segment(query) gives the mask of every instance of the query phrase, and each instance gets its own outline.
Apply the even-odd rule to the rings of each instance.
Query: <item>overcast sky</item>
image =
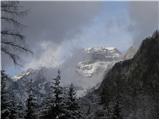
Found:
[[[6,67],[7,71],[12,75],[29,68],[37,68],[41,66],[56,66],[64,61],[72,54],[74,50],[78,48],[97,47],[103,46],[104,47],[114,47],[118,48],[121,52],[125,52],[132,44],[137,45],[147,36],[152,34],[154,30],[158,29],[158,2],[88,2],[58,2],[54,1],[44,2],[24,2],[20,3],[27,9],[30,9],[28,15],[24,18],[23,23],[27,25],[27,28],[23,31],[26,36],[26,43],[29,47],[34,53],[34,55],[22,55],[24,68],[21,68],[10,65]]]

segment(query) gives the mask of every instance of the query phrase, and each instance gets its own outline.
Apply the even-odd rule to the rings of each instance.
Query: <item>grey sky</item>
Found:
[[[148,35],[152,34],[154,30],[158,29],[159,27],[159,9],[158,2],[149,1],[145,2],[141,1],[139,2],[130,2],[129,5],[129,12],[130,18],[133,23],[132,22],[133,26],[133,31],[132,31],[134,35],[133,39],[135,44],[140,44],[141,39],[142,40]]]
[[[40,66],[54,66],[65,60],[75,49],[80,48],[102,46],[106,47],[109,46],[116,47],[122,51],[126,51],[133,43],[138,43],[145,37],[152,34],[153,31],[158,28],[158,2],[95,2],[61,2],[52,1],[48,2],[22,2],[22,5],[27,9],[29,8],[30,10],[28,14],[25,18],[23,22],[28,26],[24,31],[26,38],[26,42],[30,48],[34,52],[33,56],[22,55],[22,58],[24,58],[24,70],[31,67],[36,68]],[[11,66],[8,71],[15,73]]]
[[[53,41],[58,44],[62,42],[66,37],[68,38],[73,37],[74,33],[78,32],[80,29],[82,27],[87,23],[96,15],[97,15],[103,5],[99,2],[55,2],[57,1],[51,2],[52,1],[48,2],[23,2],[23,6],[27,7],[25,8],[30,8],[30,12],[26,18],[25,22],[28,26],[29,30],[27,33],[28,35],[28,39],[32,39],[32,42],[43,41]]]

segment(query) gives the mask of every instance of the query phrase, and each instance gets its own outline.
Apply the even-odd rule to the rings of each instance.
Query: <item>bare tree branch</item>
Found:
[[[19,1],[2,1],[1,4],[1,8],[8,8],[6,9],[11,8],[15,8],[16,9],[17,8],[17,4],[19,4]]]
[[[3,20],[3,25],[1,32],[1,42],[3,46],[1,47],[1,51],[6,54],[10,57],[14,64],[19,65],[21,64],[18,64],[18,60],[20,59],[19,54],[17,53],[19,50],[23,50],[23,52],[27,52],[31,53],[33,52],[24,47],[23,43],[24,41],[25,43],[23,34],[21,34],[21,32],[16,31],[21,27],[26,27],[16,18],[20,18],[28,11],[24,11],[22,6],[20,6],[19,1],[2,1],[1,4],[1,10],[3,13],[1,15],[1,20]],[[4,30],[7,28],[9,30]],[[8,24],[8,23],[12,23],[13,24]]]
[[[2,16],[1,19],[2,20],[4,20],[8,22],[11,22],[16,25],[23,27],[24,27],[26,26],[22,24],[16,20],[12,18]]]
[[[9,10],[5,8],[2,8],[1,11],[4,12],[12,14],[19,16],[21,16],[26,15],[28,10],[20,11],[18,12],[14,10]]]
[[[11,46],[19,48],[27,52],[29,52],[33,54],[33,52],[27,49],[26,48],[16,44],[12,42],[6,42],[2,41],[2,44],[8,45],[12,45]]]
[[[2,36],[3,35],[6,35],[15,36],[21,39],[22,41],[24,38],[24,36],[18,33],[15,33],[7,31],[1,31]]]
[[[11,60],[12,59],[14,64],[19,65],[21,64],[18,64],[17,59],[19,59],[19,56],[10,52],[6,49],[3,47],[1,47],[1,51],[8,55],[10,58],[11,56]]]

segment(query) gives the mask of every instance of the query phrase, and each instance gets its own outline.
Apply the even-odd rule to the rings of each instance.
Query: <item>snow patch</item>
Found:
[[[29,69],[25,72],[23,72],[17,75],[13,76],[12,80],[13,79],[15,81],[16,81],[24,77],[24,76],[28,76],[33,70],[34,69]]]

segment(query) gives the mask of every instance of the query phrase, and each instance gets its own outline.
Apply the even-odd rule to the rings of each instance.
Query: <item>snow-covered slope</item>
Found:
[[[18,97],[21,99],[25,100],[27,93],[28,85],[31,79],[32,79],[32,86],[35,91],[34,92],[39,100],[43,99],[49,92],[49,86],[51,81],[55,78],[57,74],[57,70],[60,69],[61,71],[61,76],[62,80],[61,84],[64,86],[68,86],[72,83],[76,86],[78,94],[78,96],[84,96],[88,89],[90,89],[94,87],[100,83],[103,77],[104,72],[106,72],[112,67],[114,63],[120,60],[121,60],[121,53],[115,48],[89,48],[87,49],[82,49],[78,50],[73,54],[71,58],[70,58],[66,61],[58,68],[47,68],[43,67],[37,70],[30,69],[25,72],[22,73],[13,77],[14,80],[18,85],[17,89],[19,90],[19,93],[17,93]]]

